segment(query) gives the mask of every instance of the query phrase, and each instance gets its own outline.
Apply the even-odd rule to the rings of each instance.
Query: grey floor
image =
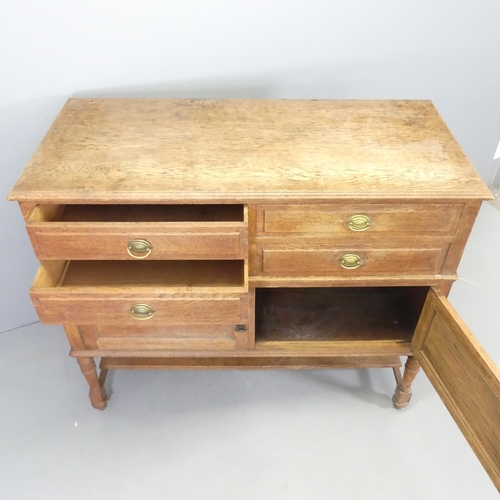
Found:
[[[390,369],[286,372],[114,372],[106,383],[112,397],[104,413],[91,408],[87,396],[88,389],[74,359],[68,358],[68,345],[61,327],[34,325],[0,334],[0,500],[113,499],[205,499],[402,499],[476,500],[498,499],[498,494],[424,374],[420,374],[414,384],[414,398],[409,408],[397,412],[390,404],[395,382]],[[455,284],[449,299],[498,365],[500,361],[500,212],[484,203],[459,270],[462,279]]]

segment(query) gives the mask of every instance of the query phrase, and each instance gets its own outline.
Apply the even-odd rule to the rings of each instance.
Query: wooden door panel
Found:
[[[441,292],[432,288],[429,293],[412,342],[412,351],[450,412],[495,485],[500,491],[500,372]]]

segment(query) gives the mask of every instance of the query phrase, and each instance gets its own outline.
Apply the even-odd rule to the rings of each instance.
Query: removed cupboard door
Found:
[[[442,293],[435,289],[430,289],[412,342],[412,351],[466,438],[495,485],[500,492],[500,371],[486,353]]]

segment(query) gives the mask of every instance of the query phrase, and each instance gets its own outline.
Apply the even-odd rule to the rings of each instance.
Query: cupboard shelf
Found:
[[[377,342],[381,345],[409,346],[419,317],[427,287],[371,287],[355,288],[343,287],[339,288],[269,288],[256,290],[256,347],[261,348],[297,349],[312,348],[326,348],[335,349],[335,346],[348,343],[354,347],[356,343],[364,344]]]

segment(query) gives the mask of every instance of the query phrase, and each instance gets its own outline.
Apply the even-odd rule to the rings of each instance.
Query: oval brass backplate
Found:
[[[134,304],[130,309],[130,314],[134,319],[141,320],[146,320],[152,318],[154,314],[154,311],[152,307],[146,304]]]
[[[363,231],[367,229],[371,226],[371,222],[368,216],[360,214],[352,215],[347,223],[349,228],[353,231]]]
[[[341,266],[345,269],[349,269],[350,270],[355,269],[361,266],[363,262],[359,256],[355,254],[345,254],[340,258],[339,262]]]
[[[143,259],[149,256],[152,250],[152,246],[150,242],[144,239],[140,239],[136,238],[138,239],[133,239],[128,242],[127,249],[128,254],[132,257],[136,259]]]

